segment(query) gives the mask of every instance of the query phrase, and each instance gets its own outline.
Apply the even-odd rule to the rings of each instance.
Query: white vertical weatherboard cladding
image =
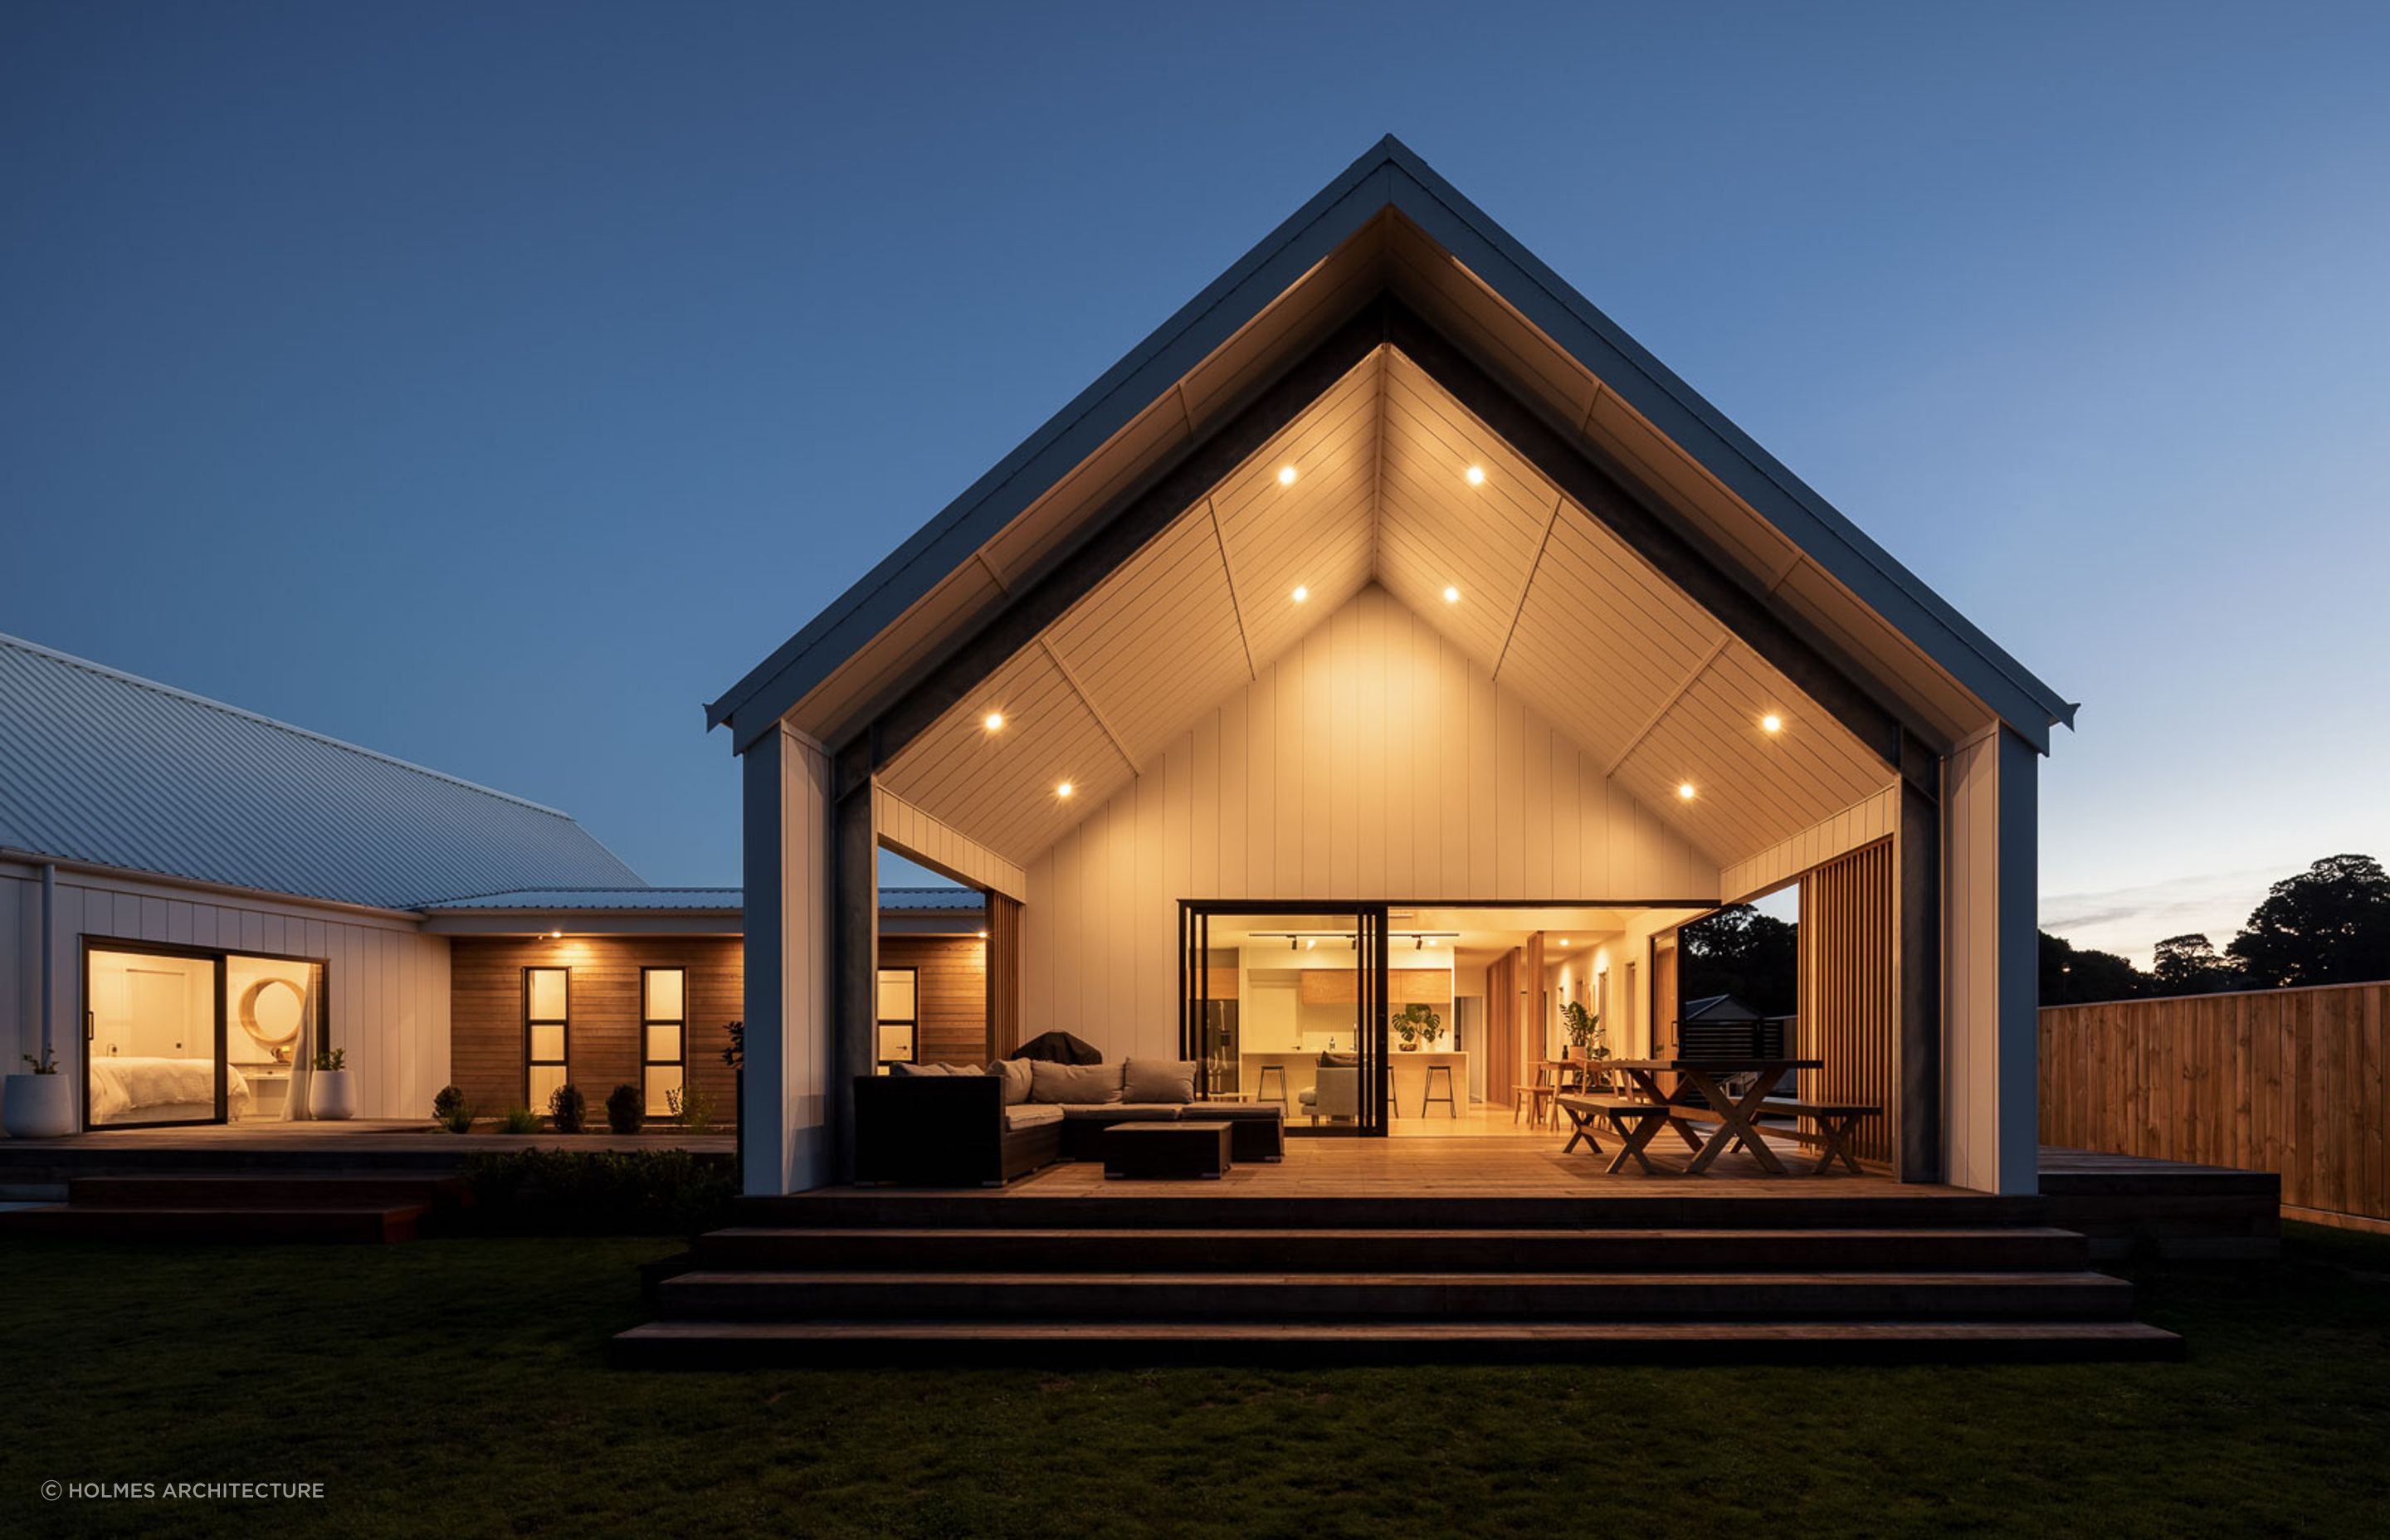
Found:
[[[198,892],[124,879],[62,872],[58,879],[52,959],[54,1045],[61,1071],[74,1079],[81,1097],[84,938],[300,956],[327,961],[330,979],[329,1031],[357,1076],[363,1117],[429,1119],[430,1103],[450,1072],[447,939],[421,934],[413,922],[265,898]],[[39,967],[40,885],[38,867],[0,867],[0,920],[14,918],[7,947],[0,947],[0,996],[15,1017],[11,1055],[36,1052],[40,1039]]]
[[[1820,864],[1896,832],[1900,789],[1896,781],[1812,827],[1723,870],[1720,893],[1728,902],[1740,901],[1780,884]]]
[[[1461,900],[1579,902],[1715,898],[1719,868],[1603,775],[1603,766],[1399,604],[1371,590],[1146,761],[1144,774],[1098,807],[1031,865],[1024,923],[1024,1036],[1060,1027],[1099,1046],[1109,1059],[1176,1054],[1176,904],[1181,898]]]
[[[2032,1193],[2038,1184],[2037,1057],[2037,943],[2034,905],[2037,873],[2037,760],[2033,749],[2006,729],[1995,729],[1960,747],[1945,761],[1945,1005],[1947,1174],[1953,1185],[2002,1193]]]
[[[831,763],[819,745],[784,727],[752,745],[743,757],[746,934],[745,1083],[741,1119],[747,1191],[755,1195],[799,1191],[828,1180],[832,1167],[829,1140],[831,1035]]]

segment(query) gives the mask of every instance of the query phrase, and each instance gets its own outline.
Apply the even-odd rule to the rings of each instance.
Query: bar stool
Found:
[[[1427,1066],[1423,1089],[1421,1117],[1427,1116],[1427,1108],[1439,1100],[1447,1106],[1449,1117],[1457,1121],[1458,1115],[1451,1065],[1439,1063]],[[1432,1093],[1440,1074],[1446,1093],[1439,1098]]]
[[[1258,1103],[1275,1099],[1279,1103],[1282,1112],[1291,1115],[1284,1065],[1270,1062],[1260,1068],[1254,1102]],[[1277,1089],[1274,1096],[1270,1088],[1272,1076],[1277,1076]]]

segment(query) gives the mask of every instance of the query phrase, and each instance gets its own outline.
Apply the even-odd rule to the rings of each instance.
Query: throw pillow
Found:
[[[1187,1103],[1195,1100],[1196,1063],[1188,1061],[1129,1059],[1124,1064],[1123,1099],[1131,1103]]]
[[[1007,1060],[996,1060],[990,1063],[986,1072],[1003,1080],[1002,1101],[1007,1107],[1029,1102],[1032,1094],[1034,1076],[1030,1063]]]
[[[1120,1066],[1100,1064],[1083,1066],[1062,1065],[1041,1060],[1030,1063],[1033,1077],[1032,1100],[1038,1102],[1069,1105],[1090,1105],[1121,1101],[1122,1081]]]

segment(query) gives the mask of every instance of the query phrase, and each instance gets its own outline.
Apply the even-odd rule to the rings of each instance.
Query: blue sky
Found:
[[[2229,931],[2273,875],[2344,848],[2388,853],[2384,485],[2390,485],[2390,7],[2301,6],[1123,7],[50,6],[0,9],[0,628],[570,809],[653,881],[736,881],[735,769],[699,709],[1381,135],[1395,133],[2085,712],[2044,768],[2044,918],[2075,940],[2132,951],[2192,924]]]

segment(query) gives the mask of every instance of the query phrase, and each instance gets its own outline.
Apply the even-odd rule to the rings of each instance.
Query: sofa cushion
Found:
[[[975,1076],[983,1072],[978,1065],[958,1065],[945,1062],[929,1063],[907,1063],[899,1061],[891,1065],[891,1074],[900,1077],[939,1077]]]
[[[1102,1104],[1069,1106],[1060,1110],[1068,1121],[1133,1122],[1175,1121],[1183,1110],[1179,1103],[1145,1103],[1114,1102]]]
[[[1186,1103],[1195,1100],[1196,1064],[1192,1061],[1166,1060],[1131,1058],[1124,1065],[1124,1100],[1135,1103]]]
[[[1006,1130],[1011,1131],[1061,1122],[1066,1114],[1062,1107],[1050,1105],[1023,1104],[1007,1107],[1004,1110]]]
[[[998,1059],[989,1063],[986,1072],[1004,1081],[1002,1098],[1004,1105],[1012,1106],[1026,1103],[1031,1097],[1034,1078],[1030,1063]]]
[[[1032,1062],[1032,1102],[1070,1105],[1116,1103],[1122,1099],[1121,1068],[1116,1065],[1063,1065],[1042,1060]]]

